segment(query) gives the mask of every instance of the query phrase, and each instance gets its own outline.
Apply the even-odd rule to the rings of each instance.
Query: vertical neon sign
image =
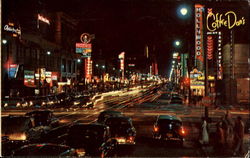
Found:
[[[204,60],[203,55],[204,54],[203,49],[203,17],[202,19],[203,14],[202,14],[204,6],[199,4],[195,4],[195,57],[196,61],[195,63],[198,69],[198,70],[203,71],[204,67],[203,69]]]

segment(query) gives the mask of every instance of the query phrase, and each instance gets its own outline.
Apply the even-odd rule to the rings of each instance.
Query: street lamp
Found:
[[[175,47],[179,47],[181,44],[180,40],[176,40],[175,42],[174,40],[174,45]]]
[[[5,39],[3,39],[2,42],[3,44],[7,44],[7,40]]]
[[[77,62],[80,63],[81,61],[81,59],[77,59]]]
[[[47,55],[51,55],[51,52],[49,51],[47,51]]]
[[[177,9],[177,14],[179,18],[184,19],[188,19],[190,17],[191,13],[191,9],[189,5],[180,5]]]
[[[180,11],[181,15],[185,16],[188,12],[187,8],[181,8]]]

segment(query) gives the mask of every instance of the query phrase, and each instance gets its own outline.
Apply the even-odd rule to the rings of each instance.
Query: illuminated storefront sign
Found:
[[[34,71],[24,70],[24,85],[28,87],[34,87],[35,85]]]
[[[244,17],[240,17],[240,19],[235,12],[231,11],[226,12],[225,14],[213,13],[211,7],[210,9],[206,19],[207,27],[208,30],[213,32],[217,30],[223,26],[229,28],[227,29],[231,29],[237,26],[245,25],[246,22]]]
[[[16,35],[19,35],[20,37],[21,33],[21,29],[19,28],[15,28],[13,23],[9,23],[4,26],[4,30],[12,33]]]
[[[223,76],[223,72],[222,61],[222,37],[221,32],[218,32],[218,45],[217,50],[218,48],[217,61],[217,78],[218,80],[222,80]]]
[[[50,21],[45,17],[39,14],[38,15],[38,20],[39,20],[50,25]]]
[[[91,57],[92,47],[92,45],[91,44],[81,43],[76,43],[76,53],[82,54],[82,57],[86,58]]]
[[[57,81],[59,74],[58,76],[58,72],[52,72],[51,77],[51,79]]]
[[[200,71],[203,70],[203,65],[204,61],[203,56],[203,20],[202,15],[203,17],[203,12],[204,6],[199,4],[196,4],[195,7],[195,52],[196,64],[198,68]]]
[[[39,77],[40,77],[40,80],[44,80],[46,79],[46,72],[45,68],[41,68],[39,69],[41,70],[37,69],[37,72],[40,72],[40,76],[39,75],[39,73],[37,73],[35,74],[36,80],[39,80]]]
[[[17,74],[19,66],[18,64],[10,64],[9,67],[9,78],[16,78],[17,76]]]
[[[213,81],[211,80],[215,80],[215,77],[213,76],[208,76],[208,78],[206,79]],[[198,76],[198,78],[196,79],[201,80],[205,80],[205,76]]]

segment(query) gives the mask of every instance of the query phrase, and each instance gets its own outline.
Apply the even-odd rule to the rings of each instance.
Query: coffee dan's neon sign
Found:
[[[236,14],[235,12],[231,11],[226,12],[225,14],[221,14],[217,13],[215,15],[212,11],[208,11],[208,14],[206,20],[207,25],[207,29],[212,32],[215,31],[223,26],[229,28],[227,29],[231,29],[237,26],[245,25],[246,22],[244,17],[239,18]]]

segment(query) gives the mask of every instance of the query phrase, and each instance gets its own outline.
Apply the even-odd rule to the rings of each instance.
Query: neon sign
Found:
[[[206,19],[207,27],[208,30],[211,31],[215,31],[223,26],[229,28],[227,29],[231,29],[237,26],[245,25],[246,22],[244,17],[239,18],[234,11],[229,11],[224,14],[220,14],[218,13],[214,14],[211,10],[211,7],[210,9]]]
[[[203,37],[203,24],[202,15],[204,6],[199,4],[196,4],[195,7],[195,56],[197,61],[200,61],[200,63],[203,63],[203,39],[202,41]],[[197,67],[199,67],[199,70],[203,69],[200,67],[202,67],[201,65]]]
[[[4,30],[10,32],[20,35],[21,35],[21,30],[18,28],[13,28],[15,27],[7,24],[4,26]]]
[[[222,61],[222,39],[221,32],[218,32],[218,48],[217,46],[218,50],[217,63],[217,78],[218,80],[222,80],[223,76],[223,72]]]
[[[45,17],[41,16],[43,15],[38,14],[38,20],[39,20],[50,25],[50,21]]]
[[[208,60],[212,60],[213,58],[213,38],[210,34],[208,37],[207,35],[207,58]]]

